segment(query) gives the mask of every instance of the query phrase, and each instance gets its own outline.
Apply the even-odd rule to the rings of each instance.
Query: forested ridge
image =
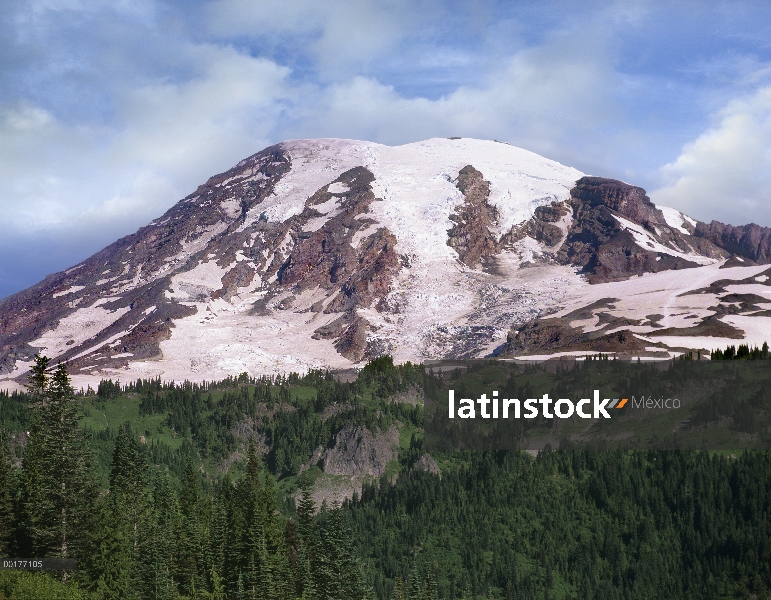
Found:
[[[378,599],[498,598],[771,598],[771,457],[767,452],[719,453],[680,451],[543,450],[536,458],[521,452],[432,452],[437,469],[426,468],[421,404],[394,400],[424,386],[425,369],[416,365],[396,366],[386,357],[370,363],[353,383],[337,382],[328,372],[255,379],[243,376],[209,384],[176,384],[142,380],[125,385],[105,380],[95,392],[75,395],[63,366],[53,369],[39,358],[29,394],[0,395],[0,555],[17,557],[66,556],[79,559],[77,571],[46,573],[0,572],[0,598],[36,598]],[[326,477],[311,460],[316,448],[332,446],[339,431],[350,424],[376,433],[397,426],[401,432],[398,457],[380,478],[370,478],[360,493],[340,506],[314,503],[311,490]]]

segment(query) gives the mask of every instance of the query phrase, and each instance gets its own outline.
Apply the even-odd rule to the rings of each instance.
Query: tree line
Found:
[[[771,596],[771,456],[766,452],[728,454],[684,451],[542,451],[536,458],[520,452],[432,452],[437,469],[426,468],[421,406],[391,402],[389,397],[421,385],[427,392],[438,383],[416,365],[396,366],[387,356],[367,365],[355,383],[342,383],[323,373],[274,379],[230,378],[228,385],[148,382],[102,385],[95,401],[115,402],[126,393],[137,394],[142,414],[159,415],[185,439],[179,448],[139,441],[141,433],[129,422],[113,424],[98,435],[77,425],[80,409],[64,365],[53,368],[40,356],[33,369],[30,393],[2,399],[5,424],[31,432],[19,457],[0,443],[0,554],[7,556],[62,556],[78,558],[78,570],[67,573],[0,573],[0,598],[271,599],[487,600],[582,598],[765,598]],[[409,446],[399,449],[398,472],[372,481],[341,506],[314,505],[312,494],[312,469],[297,473],[318,444],[328,447],[347,422],[373,429],[410,426],[414,429]],[[238,467],[214,479],[202,471],[205,457],[220,457],[233,449],[246,455]],[[247,418],[270,450],[262,457],[253,442],[243,447],[232,431]],[[96,475],[98,460],[107,461],[106,481]],[[512,375],[507,387],[526,386]]]

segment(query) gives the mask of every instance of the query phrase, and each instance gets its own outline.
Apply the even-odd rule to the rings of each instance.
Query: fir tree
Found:
[[[0,430],[0,555],[5,556],[11,555],[11,550],[14,539],[15,528],[13,502],[14,492],[14,477],[9,448],[4,431]]]
[[[23,461],[23,505],[24,523],[28,546],[33,556],[77,557],[85,552],[85,545],[93,518],[93,508],[96,496],[96,486],[85,434],[79,428],[73,390],[64,364],[59,365],[50,380],[46,379],[47,358],[37,357],[32,379],[41,400],[37,408]]]
[[[402,578],[398,575],[395,579],[394,589],[392,596],[392,600],[406,600],[404,586]]]
[[[137,443],[133,438],[129,423],[119,426],[113,450],[109,492],[100,499],[98,513],[98,525],[91,544],[94,550],[90,559],[85,561],[92,580],[92,586],[105,598],[138,598],[137,593],[138,552],[140,521],[148,517],[149,505],[146,492],[145,468]]]
[[[29,380],[26,387],[35,401],[42,403],[43,399],[49,388],[50,374],[50,369],[49,367],[50,359],[37,353],[34,357],[34,363],[30,370]]]
[[[168,478],[168,473],[157,474],[153,485],[151,512],[148,520],[140,530],[138,578],[141,597],[155,600],[164,600],[178,596],[174,576],[174,543],[179,522],[179,508],[177,499]]]
[[[183,594],[192,595],[194,589],[203,589],[205,585],[207,571],[206,566],[206,555],[204,542],[207,533],[203,526],[205,519],[204,504],[200,488],[198,475],[192,463],[192,459],[188,459],[183,478],[180,502],[181,521],[179,530],[177,570],[179,584]]]
[[[314,516],[316,511],[316,507],[312,495],[312,489],[310,479],[306,476],[302,476],[300,484],[301,497],[297,507],[298,521],[298,530],[300,537],[300,550],[298,560],[298,567],[302,597],[306,600],[317,599],[316,580],[320,569],[317,534]]]

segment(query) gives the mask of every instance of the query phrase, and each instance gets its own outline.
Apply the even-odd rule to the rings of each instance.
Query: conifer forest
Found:
[[[217,382],[197,384],[142,380],[126,383],[103,380],[97,390],[74,390],[65,367],[37,356],[27,393],[0,394],[0,557],[61,557],[78,559],[75,571],[0,571],[0,599],[417,600],[460,599],[771,599],[771,453],[764,450],[725,452],[696,449],[624,450],[596,448],[544,449],[535,455],[519,451],[428,451],[424,446],[422,393],[433,384],[423,365],[394,365],[388,356],[372,361],[350,382],[326,372],[255,378],[246,374]],[[327,474],[319,461],[323,451],[334,446],[343,431],[394,432],[393,457],[380,474],[359,479],[361,484],[341,502],[318,498],[319,488],[345,483],[345,476]],[[766,358],[768,349],[728,351],[712,359]]]

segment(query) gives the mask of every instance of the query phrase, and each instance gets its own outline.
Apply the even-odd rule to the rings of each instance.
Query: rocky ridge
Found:
[[[35,351],[66,362],[83,383],[106,377],[161,376],[165,378],[209,379],[243,371],[255,374],[319,367],[346,368],[386,351],[401,360],[547,352],[557,349],[611,349],[658,354],[684,346],[652,339],[663,331],[680,338],[748,339],[747,316],[762,324],[765,290],[737,292],[730,283],[713,290],[711,283],[725,280],[748,286],[760,286],[771,252],[771,228],[700,223],[676,211],[653,204],[642,189],[619,181],[588,176],[528,152],[499,143],[474,140],[433,140],[397,147],[342,140],[300,140],[271,146],[212,178],[156,220],[76,266],[0,302],[0,370],[8,381],[22,379]],[[668,286],[666,299],[628,300],[650,276]],[[710,289],[689,309],[699,328],[672,308],[696,289]],[[658,302],[669,312],[657,320],[648,317],[662,312]],[[670,281],[674,270],[687,275]]]

